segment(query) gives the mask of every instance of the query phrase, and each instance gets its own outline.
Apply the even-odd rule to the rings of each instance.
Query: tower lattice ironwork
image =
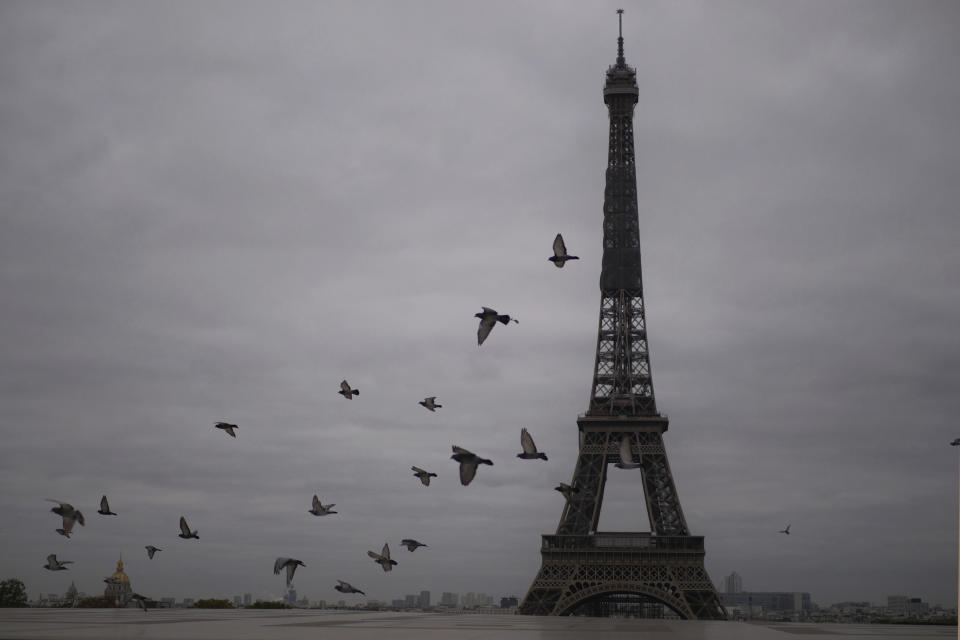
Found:
[[[704,538],[691,535],[681,508],[662,439],[669,420],[657,411],[649,360],[641,270],[633,126],[633,113],[639,95],[635,70],[626,64],[623,49],[621,9],[617,62],[608,68],[603,93],[610,123],[603,224],[603,260],[600,281],[601,301],[594,377],[588,411],[577,419],[580,447],[573,478],[555,535],[542,535],[542,566],[519,609],[520,613],[539,615],[610,615],[618,612],[644,616],[674,616],[691,619],[721,619],[727,617],[704,566]],[[609,463],[638,464],[637,468],[622,473],[636,473],[641,479],[651,532],[597,532]],[[625,459],[627,441],[631,459]]]

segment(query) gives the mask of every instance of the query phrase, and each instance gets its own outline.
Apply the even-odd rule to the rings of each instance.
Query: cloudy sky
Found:
[[[0,578],[22,578],[31,597],[77,586],[98,593],[121,553],[136,591],[155,597],[279,597],[284,583],[270,571],[277,555],[303,559],[294,584],[302,596],[332,601],[337,578],[387,600],[424,589],[523,596],[539,568],[539,535],[554,532],[564,502],[553,486],[571,478],[577,455],[576,416],[587,408],[596,346],[607,116],[601,93],[604,70],[616,58],[616,3],[438,2],[3,3],[0,7],[0,501]],[[953,2],[674,0],[626,4],[624,49],[641,87],[635,117],[640,223],[652,365],[659,409],[671,417],[665,441],[683,508],[693,533],[706,536],[708,570],[717,586],[735,569],[748,590],[807,590],[819,604],[907,595],[946,605],[956,601],[958,465],[960,390],[960,156],[960,6]],[[638,475],[611,469],[600,529],[649,530]],[[520,318],[477,348],[475,314],[483,304]],[[66,499],[86,513],[87,525],[65,540],[45,498]],[[493,459],[468,488],[458,483],[452,443]],[[559,271],[546,260],[558,231],[580,260]],[[518,461],[520,426],[528,428],[550,461]],[[364,553],[389,542],[400,565],[386,575]],[[314,492],[340,512],[321,519],[307,513]],[[40,568],[49,552],[76,563],[57,575]],[[411,476],[413,463],[439,473],[428,489]],[[200,541],[177,539],[179,515],[200,531]],[[335,393],[344,377],[362,392],[350,403]],[[236,441],[212,427],[219,419],[240,424]],[[406,536],[431,545],[412,554],[397,545]],[[433,415],[416,403],[430,394],[445,406]],[[118,517],[94,513],[104,492]],[[145,543],[165,550],[148,562]]]

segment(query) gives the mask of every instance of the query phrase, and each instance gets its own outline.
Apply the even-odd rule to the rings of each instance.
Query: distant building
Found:
[[[431,592],[428,590],[423,590],[420,592],[419,603],[419,607],[425,609],[429,608],[431,605]]]
[[[476,604],[476,594],[473,592],[468,592],[462,596],[461,601],[461,606],[464,608],[473,608]]]
[[[722,604],[726,607],[738,608],[751,613],[760,612],[768,613],[773,612],[787,614],[799,613],[805,615],[811,612],[810,594],[806,592],[758,592],[742,591],[738,593],[719,593]]]
[[[731,575],[725,577],[724,582],[724,592],[730,594],[735,594],[743,592],[742,577],[735,571],[730,574]]]
[[[439,605],[441,606],[454,608],[458,606],[459,596],[457,593],[447,592],[443,592],[441,598]]]
[[[234,595],[233,598],[233,603],[236,609],[241,607],[242,600],[240,595]]]
[[[78,596],[78,590],[73,581],[72,581],[66,592],[64,596],[64,600],[68,602],[73,602],[77,600]]]
[[[195,600],[192,598],[184,598],[182,602],[183,609],[184,608],[190,608],[194,606]]]
[[[244,606],[248,606],[252,604],[253,603],[252,598],[252,594],[248,593],[245,593],[243,597],[243,602]]]
[[[124,606],[128,601],[132,591],[130,579],[124,571],[123,561],[121,556],[117,563],[117,567],[115,572],[110,577],[111,582],[107,584],[104,594],[104,596],[114,602],[115,606]]]
[[[296,604],[297,598],[297,591],[292,588],[288,590],[286,597],[286,603],[293,607]]]
[[[518,598],[512,596],[510,597],[502,597],[500,600],[500,608],[505,609],[505,608],[518,607],[519,603]]]

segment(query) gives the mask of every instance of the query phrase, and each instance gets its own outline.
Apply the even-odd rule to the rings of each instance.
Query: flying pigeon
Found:
[[[524,452],[517,454],[517,457],[523,459],[535,459],[539,458],[546,461],[548,459],[545,453],[538,452],[533,440],[526,428],[521,428],[521,445]]]
[[[191,531],[184,517],[182,515],[179,522],[181,533],[177,536],[184,539],[188,539],[192,538],[199,539],[198,530]]]
[[[414,551],[419,547],[427,547],[428,545],[421,543],[416,540],[412,539],[403,539],[400,544],[407,547],[410,552]]]
[[[554,256],[548,258],[549,261],[554,262],[555,266],[559,268],[563,267],[566,261],[580,259],[576,256],[568,255],[562,235],[558,233],[553,243],[553,248]]]
[[[336,505],[332,503],[331,504],[323,505],[316,494],[314,494],[312,502],[312,508],[308,512],[316,516],[321,516],[338,513],[336,511],[332,511],[331,508]]]
[[[145,548],[148,554],[149,559],[153,559],[156,552],[163,550],[151,545],[146,545]]]
[[[779,533],[783,533],[789,535],[790,533],[790,524],[788,524],[784,530],[780,530]]]
[[[47,555],[47,564],[42,567],[51,571],[68,570],[68,568],[64,565],[73,563],[73,561],[58,561],[55,554]]]
[[[960,446],[960,438],[957,438],[950,442],[951,446]]]
[[[619,449],[619,453],[621,461],[615,464],[616,467],[622,469],[633,469],[642,467],[642,463],[634,463],[631,449],[630,436],[626,433],[621,439]]]
[[[423,406],[429,410],[434,413],[437,408],[442,408],[442,405],[435,403],[436,397],[428,397],[418,403]]]
[[[291,586],[294,574],[297,566],[307,566],[301,561],[296,559],[279,557],[275,560],[274,569],[274,574],[279,576],[281,569],[286,568],[286,584],[288,588]]]
[[[355,588],[349,583],[337,579],[338,584],[333,588],[342,593],[358,593],[366,596],[365,592]]]
[[[483,311],[474,315],[480,319],[478,334],[478,346],[482,345],[494,326],[498,321],[505,325],[512,321],[518,324],[518,320],[507,315],[500,315],[494,310],[486,307],[482,307]]]
[[[47,499],[45,500],[59,504],[59,506],[51,509],[52,512],[65,518],[73,518],[81,524],[81,526],[85,526],[85,520],[82,513],[74,508],[71,504],[52,499]]]
[[[232,437],[236,439],[235,429],[238,429],[238,425],[224,422],[217,422],[214,427],[224,431]]]
[[[104,582],[110,585],[116,585],[121,583],[120,579],[110,576],[112,577],[108,577],[103,580]]]
[[[118,515],[111,511],[107,499],[107,498],[104,494],[101,499],[100,506],[98,513],[102,515]]]
[[[555,490],[559,491],[565,498],[567,502],[570,502],[572,498],[572,494],[579,493],[580,489],[579,487],[574,487],[561,482],[559,486],[555,487]]]
[[[467,486],[474,478],[479,464],[493,465],[492,461],[479,457],[471,452],[453,444],[452,449],[454,454],[450,457],[460,463],[460,478],[462,486]]]
[[[412,466],[411,469],[415,472],[414,476],[419,478],[424,486],[429,486],[431,477],[437,477],[437,474],[429,472],[416,466]]]
[[[57,533],[65,537],[70,538],[74,525],[78,520],[77,515],[83,515],[75,511],[72,515],[66,516],[62,516],[62,528],[55,529]]]
[[[147,603],[148,598],[137,593],[133,593],[128,597],[128,601],[132,600],[136,601],[137,605],[145,611],[143,612],[147,612]]]
[[[354,395],[359,395],[359,390],[351,388],[349,384],[345,379],[340,384],[341,389],[338,393],[344,396],[346,399],[351,400]]]
[[[375,562],[381,565],[382,569],[386,572],[391,571],[393,566],[397,565],[398,563],[390,558],[390,552],[388,544],[386,542],[380,554],[373,551],[368,551],[368,556],[374,559]]]

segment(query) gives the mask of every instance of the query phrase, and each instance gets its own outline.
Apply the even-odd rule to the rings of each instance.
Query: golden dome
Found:
[[[123,563],[122,558],[117,562],[117,570],[112,574],[111,578],[121,583],[128,584],[130,583],[130,579],[125,573],[123,569]]]

